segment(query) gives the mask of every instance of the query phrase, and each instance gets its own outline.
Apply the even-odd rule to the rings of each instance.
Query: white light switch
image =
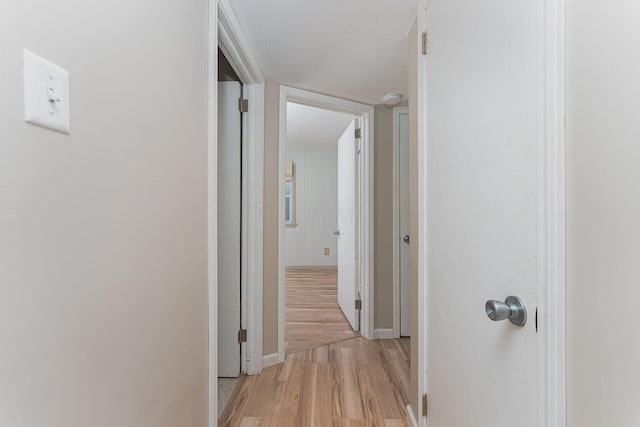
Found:
[[[25,118],[26,122],[54,130],[62,133],[69,134],[69,72],[25,49],[24,50],[24,98]]]

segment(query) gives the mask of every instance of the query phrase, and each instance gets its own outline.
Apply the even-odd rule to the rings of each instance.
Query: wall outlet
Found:
[[[326,256],[330,254],[330,249],[328,248],[324,248],[324,255]]]

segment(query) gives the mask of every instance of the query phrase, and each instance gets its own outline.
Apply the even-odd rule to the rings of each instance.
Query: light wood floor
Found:
[[[267,368],[259,375],[242,378],[224,412],[219,419],[219,426],[275,426],[279,427],[334,426],[382,426],[391,427],[410,426],[405,409],[408,402],[409,377],[409,339],[369,341],[361,337],[320,347],[288,355],[285,363]]]
[[[309,349],[321,345],[357,337],[358,333],[354,332],[338,306],[337,293],[337,269],[287,269],[285,284],[285,350],[287,354]]]

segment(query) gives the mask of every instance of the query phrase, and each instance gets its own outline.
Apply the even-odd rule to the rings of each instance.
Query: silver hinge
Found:
[[[428,403],[427,394],[423,394],[422,397],[422,414],[425,418],[427,416],[428,408]]]
[[[238,342],[241,343],[246,343],[247,341],[247,330],[245,329],[240,329],[238,333]]]
[[[428,36],[426,31],[422,33],[422,54],[425,55],[427,54],[428,42]]]
[[[249,101],[246,99],[239,98],[239,110],[241,113],[245,113],[249,111]]]
[[[356,299],[355,302],[355,309],[357,310],[361,310],[362,304],[362,300],[360,299]]]
[[[362,137],[362,135],[361,128],[355,128],[355,138],[357,139],[361,139]]]

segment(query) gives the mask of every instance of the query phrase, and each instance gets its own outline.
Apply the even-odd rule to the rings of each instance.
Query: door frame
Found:
[[[262,370],[263,352],[262,304],[263,262],[263,176],[264,154],[264,99],[265,81],[253,53],[242,32],[228,0],[218,0],[218,45],[243,83],[243,98],[249,101],[249,111],[243,114],[242,159],[244,168],[243,179],[243,200],[242,273],[241,285],[242,293],[242,306],[241,327],[247,330],[247,343],[243,345],[242,371],[249,375],[259,374]]]
[[[542,205],[539,209],[539,243],[541,251],[539,262],[542,267],[542,274],[539,283],[539,304],[544,307],[538,310],[539,359],[541,363],[539,387],[544,392],[539,398],[539,427],[566,427],[566,294],[565,207],[566,203],[565,182],[565,38],[566,31],[565,10],[565,0],[544,0],[541,9],[543,26],[538,44],[542,53],[540,61],[543,72],[541,85],[544,89],[541,99],[540,113],[543,118],[541,126],[544,141],[539,150],[538,197]]]
[[[538,385],[540,391],[538,401],[538,426],[543,427],[566,427],[566,354],[565,350],[566,334],[565,317],[566,307],[565,282],[565,96],[565,0],[542,0],[538,19],[542,24],[538,39],[540,78],[539,110],[541,143],[538,152],[538,235],[539,257],[538,358],[540,365]],[[426,95],[428,90],[427,67],[427,56],[422,54],[420,39],[413,54],[418,55],[418,101],[419,191],[418,226],[419,230],[418,317],[418,329],[415,335],[418,339],[418,390],[416,414],[422,414],[422,393],[428,393],[427,374],[427,339],[429,332],[427,321],[428,304],[437,304],[437,300],[427,302],[428,290],[427,224],[428,219],[427,166],[428,154],[427,139],[428,113],[426,109]],[[432,0],[421,0],[418,9],[418,38],[427,30],[427,12]],[[427,426],[427,417],[418,417],[418,426]]]
[[[356,270],[362,302],[360,334],[367,339],[373,339],[374,313],[374,280],[373,265],[374,223],[373,219],[374,213],[374,106],[359,103],[283,85],[281,84],[279,102],[279,161],[278,202],[278,362],[284,362],[285,358],[285,215],[284,192],[286,157],[287,113],[287,102],[289,101],[333,111],[352,114],[362,120],[362,136],[360,143],[363,154],[359,171],[359,190],[361,203],[364,208],[359,210],[359,231],[358,239],[360,250],[358,250],[360,264]]]
[[[265,81],[251,49],[228,0],[209,0],[208,65],[208,94],[207,219],[208,226],[207,239],[208,325],[208,426],[213,427],[217,425],[217,314],[217,185],[217,66],[218,46],[222,50],[243,83],[244,98],[249,100],[249,111],[243,119],[243,163],[248,167],[243,179],[247,192],[243,209],[243,249],[242,260],[243,276],[241,285],[243,294],[241,325],[247,329],[247,343],[243,345],[243,355],[240,368],[249,375],[261,373],[263,357],[262,303],[263,283],[263,177],[264,153],[264,99]]]
[[[400,125],[399,118],[401,114],[409,114],[409,107],[394,107],[393,110],[393,234],[392,232],[393,240],[393,338],[400,338],[401,334],[401,309],[400,305],[401,293],[400,287],[401,281],[400,242],[402,237],[400,231],[400,141],[399,137]]]
[[[427,11],[432,0],[420,0],[417,12],[417,35],[418,39],[415,44],[416,50],[413,54],[417,56],[417,100],[413,105],[417,105],[416,118],[417,116],[418,171],[418,253],[417,257],[418,261],[417,299],[417,315],[413,317],[417,323],[411,325],[413,339],[416,339],[417,355],[416,362],[418,375],[416,379],[418,395],[410,398],[410,402],[417,402],[416,408],[407,407],[409,414],[414,416],[412,422],[417,418],[417,425],[421,427],[427,426],[427,418],[420,415],[424,413],[422,396],[428,394],[427,373],[427,345],[428,341],[427,314],[427,303],[426,298],[429,286],[426,266],[428,262],[427,251],[427,183],[427,118],[426,102],[427,88],[427,81],[426,77],[427,65],[426,55],[422,54],[422,34],[427,33]]]

